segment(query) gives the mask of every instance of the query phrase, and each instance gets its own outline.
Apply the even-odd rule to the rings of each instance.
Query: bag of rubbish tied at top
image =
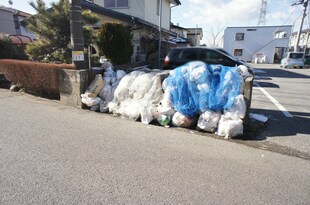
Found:
[[[179,127],[188,128],[192,126],[195,122],[195,119],[191,117],[187,116],[184,115],[179,112],[177,112],[173,115],[172,120],[172,125],[175,126]]]
[[[233,137],[235,137],[243,134],[243,121],[240,119],[232,119],[226,118],[223,116],[222,116],[218,124],[218,129],[217,134],[220,136],[224,136],[226,140],[227,139]]]
[[[238,95],[234,100],[233,106],[226,110],[224,110],[224,115],[226,118],[237,119],[244,119],[244,118],[246,114],[247,109],[245,101],[243,95]]]
[[[201,114],[198,120],[197,127],[202,130],[209,132],[215,132],[216,128],[218,127],[218,123],[221,117],[221,113],[220,112],[216,112],[209,110],[208,110]]]

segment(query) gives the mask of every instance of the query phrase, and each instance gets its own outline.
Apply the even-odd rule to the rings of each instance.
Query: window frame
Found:
[[[233,54],[234,56],[238,56],[239,57],[243,55],[243,49],[234,49]],[[239,53],[240,53],[240,55],[236,55]]]
[[[130,6],[130,0],[104,0],[104,8],[112,9],[125,8],[129,8]],[[107,3],[108,5],[108,2],[106,1],[110,1],[109,3],[110,3],[114,2],[114,6],[106,6]],[[118,5],[122,3],[126,3],[128,4],[124,6],[120,6]]]
[[[235,36],[235,40],[238,41],[243,41],[244,39],[245,33],[236,33]]]

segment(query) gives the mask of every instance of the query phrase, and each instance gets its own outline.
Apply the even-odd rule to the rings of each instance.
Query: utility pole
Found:
[[[159,0],[159,33],[158,42],[159,40],[158,45],[158,69],[161,69],[161,65],[160,61],[161,55],[161,37],[162,39],[161,35],[162,19],[161,20],[162,16],[162,0]]]
[[[73,0],[71,1],[70,12],[70,25],[71,35],[72,55],[72,62],[78,70],[79,69],[85,69],[84,48],[84,39],[83,32],[82,17],[81,0]]]
[[[298,1],[292,4],[292,6],[303,4],[303,11],[300,25],[299,29],[297,33],[297,39],[296,43],[294,47],[294,52],[297,52],[298,50],[300,38],[301,33],[303,25],[304,19],[305,18],[307,14],[306,13],[308,5],[308,0],[298,0]]]

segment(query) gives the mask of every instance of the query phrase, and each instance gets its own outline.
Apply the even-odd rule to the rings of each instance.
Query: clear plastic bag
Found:
[[[243,121],[240,119],[233,119],[225,118],[223,115],[219,121],[217,134],[220,136],[224,136],[226,139],[231,137],[235,137],[243,134]]]
[[[220,112],[216,112],[209,110],[207,111],[206,111],[202,114],[200,116],[198,120],[197,127],[198,129],[203,130],[209,132],[215,132],[217,127],[218,127],[218,123],[221,117],[221,113]]]
[[[243,95],[239,95],[234,99],[234,103],[233,106],[226,110],[224,110],[224,114],[226,118],[237,119],[244,119],[244,118],[246,114],[247,109],[245,101]]]
[[[179,112],[177,112],[173,115],[172,120],[172,125],[174,126],[188,128],[194,125],[195,121],[195,119],[191,117],[187,116],[184,115]]]

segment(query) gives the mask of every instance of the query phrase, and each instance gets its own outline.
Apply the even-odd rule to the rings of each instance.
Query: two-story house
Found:
[[[303,52],[308,55],[310,54],[310,30],[309,28],[301,31],[300,36],[299,44],[297,48],[299,52],[300,51]],[[289,50],[292,51],[294,51],[294,48],[297,42],[297,32],[293,32],[290,38],[289,46]]]
[[[267,63],[278,63],[283,56],[284,52],[288,50],[289,41],[289,37],[291,36],[292,25],[285,25],[283,26],[265,26],[243,27],[227,27],[224,32],[223,43],[223,48],[235,56],[243,59],[249,62],[255,62],[259,61]]]
[[[132,57],[132,62],[136,62],[145,61],[146,55],[146,50],[141,43],[141,39],[145,37],[150,38],[158,42],[159,36],[159,28],[161,23],[161,42],[169,42],[169,36],[172,35],[170,30],[171,14],[171,10],[172,6],[176,6],[182,3],[178,0],[82,0],[82,9],[89,9],[93,12],[97,14],[101,19],[97,26],[109,22],[120,23],[131,28],[133,39],[134,53]],[[161,53],[164,55],[164,52]]]
[[[12,41],[17,44],[25,44],[31,42],[35,37],[33,33],[29,31],[26,30],[21,24],[22,21],[26,18],[30,17],[32,15],[25,12],[20,11],[15,9],[2,6],[0,6],[0,33],[2,33],[7,34]]]

